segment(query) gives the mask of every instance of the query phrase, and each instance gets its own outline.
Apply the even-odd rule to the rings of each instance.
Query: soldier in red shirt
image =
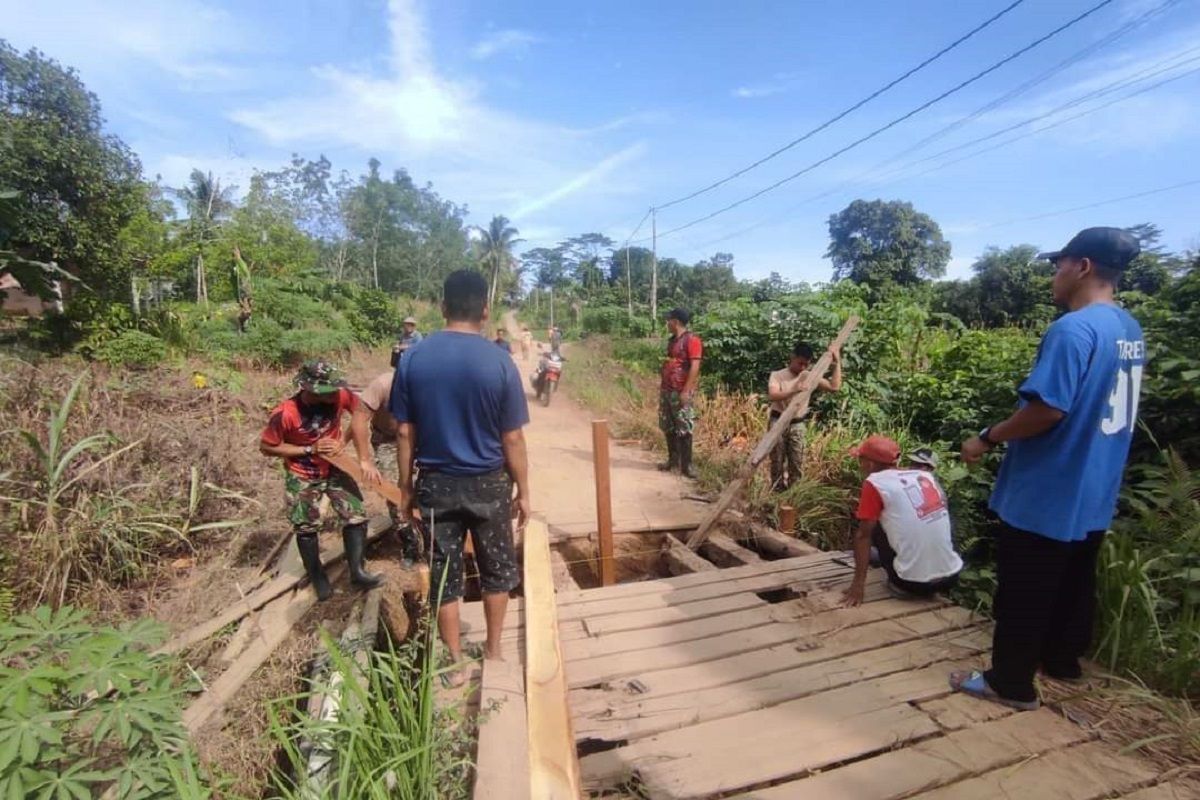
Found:
[[[368,588],[380,584],[380,577],[364,571],[363,567],[367,522],[361,491],[352,478],[336,468],[322,456],[338,456],[345,448],[341,425],[342,414],[354,412],[359,403],[357,396],[349,390],[337,369],[322,359],[305,363],[293,379],[299,391],[274,409],[260,438],[260,452],[267,456],[282,458],[286,467],[285,486],[289,515],[302,561],[319,600],[327,600],[332,591],[322,566],[319,550],[320,499],[324,494],[343,523],[343,540],[352,583]],[[352,436],[364,474],[377,477],[364,431],[352,429]]]
[[[685,477],[695,478],[692,466],[692,451],[693,433],[696,416],[693,401],[698,385],[703,348],[700,337],[689,330],[690,314],[686,309],[676,308],[667,313],[667,325],[671,335],[667,345],[667,356],[663,364],[661,374],[659,423],[666,439],[669,457],[665,464],[660,465],[661,470],[668,471],[678,468]]]

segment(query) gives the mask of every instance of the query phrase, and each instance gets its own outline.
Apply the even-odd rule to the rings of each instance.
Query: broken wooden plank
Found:
[[[778,558],[787,558],[807,556],[821,552],[817,547],[756,523],[748,522],[737,526],[735,536],[742,543]]]
[[[755,711],[674,730],[584,758],[581,764],[588,789],[612,788],[636,773],[650,798],[704,798],[784,778],[881,751],[939,732],[935,722],[911,705],[911,701],[946,692],[946,674],[940,667],[902,673],[864,684],[802,698]]]
[[[628,691],[606,693],[610,700],[602,705],[593,701],[578,707],[572,696],[576,735],[580,740],[630,741],[706,721],[732,716],[826,691],[854,686],[895,674],[940,664],[946,674],[964,659],[974,657],[990,648],[990,633],[976,628],[933,635],[928,638],[848,654],[839,647],[836,634],[830,638],[830,644],[811,651],[812,656],[825,656],[823,660],[739,682],[706,688],[694,704],[681,703],[679,695],[644,695]]]
[[[946,731],[956,731],[1004,718],[1016,712],[1012,709],[999,703],[981,702],[976,698],[960,693],[953,693],[944,697],[921,703],[920,708],[927,713]]]
[[[579,800],[581,793],[580,775],[566,694],[567,678],[559,639],[555,595],[551,577],[548,533],[543,521],[534,517],[526,526],[525,534],[523,587],[525,594],[526,682],[530,791],[533,797],[549,800]]]
[[[238,621],[251,611],[261,608],[272,600],[284,594],[306,579],[305,574],[281,574],[225,611],[208,620],[177,634],[154,653],[174,653],[208,638],[228,625]],[[335,540],[322,555],[322,561],[327,570],[344,557],[343,542]],[[369,543],[390,529],[391,521],[385,514],[371,520],[367,538]]]
[[[530,766],[523,668],[523,661],[484,660],[483,665],[480,711],[483,716],[479,727],[473,796],[479,800],[533,800],[530,790]]]
[[[1042,753],[1073,746],[1092,738],[1091,733],[1045,709],[1008,717],[972,729],[933,739],[814,775],[736,796],[740,800],[837,800],[855,798],[875,800],[898,800],[918,792],[949,784],[975,774],[1020,763]]]
[[[713,534],[699,547],[701,554],[720,567],[731,567],[751,565],[761,563],[763,560],[759,554],[738,544],[732,539],[724,534]]]
[[[182,717],[185,727],[193,733],[217,712],[221,710],[288,635],[291,629],[316,602],[315,594],[310,591],[301,590],[278,599],[260,616],[261,634],[252,640],[237,660],[214,681],[210,682],[206,690],[184,710]]]
[[[1101,742],[1093,742],[1041,755],[1007,767],[1001,767],[971,778],[915,796],[925,800],[1009,800],[1020,797],[1029,800],[1097,800],[1142,787],[1153,782],[1158,773],[1153,766],[1144,761],[1119,754],[1112,746]]]
[[[663,565],[673,575],[679,575],[718,569],[716,565],[689,549],[683,543],[669,535],[664,541],[662,555]]]
[[[779,441],[794,418],[807,412],[812,394],[832,363],[831,350],[842,348],[860,321],[857,316],[851,315],[830,345],[828,349],[811,369],[803,387],[790,401],[784,412],[778,417],[712,506],[699,526],[688,538],[687,545],[694,551],[707,539],[716,523],[724,512],[740,494],[755,471]]]

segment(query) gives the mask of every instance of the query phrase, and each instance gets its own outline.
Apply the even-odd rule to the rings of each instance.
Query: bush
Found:
[[[167,347],[165,342],[155,336],[135,330],[125,330],[97,347],[94,352],[95,358],[111,366],[117,367],[148,368],[156,366],[164,361],[167,355]]]
[[[163,629],[150,619],[115,628],[91,626],[82,612],[67,606],[55,612],[45,606],[0,625],[0,766],[0,797],[100,797],[110,785],[121,798],[199,798],[208,796],[181,720],[183,693],[173,680],[173,665],[167,657],[150,655],[147,651],[163,639]]]

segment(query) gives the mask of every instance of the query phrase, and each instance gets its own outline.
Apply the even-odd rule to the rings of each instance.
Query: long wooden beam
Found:
[[[524,545],[524,603],[526,654],[526,690],[531,796],[540,800],[579,800],[582,796],[579,765],[567,702],[567,682],[559,636],[554,586],[552,582],[548,531],[543,520],[534,518],[526,525]]]
[[[832,363],[832,349],[842,349],[860,321],[859,317],[851,315],[827,350],[810,370],[803,387],[792,399],[785,410],[765,434],[734,478],[721,493],[696,531],[692,533],[687,542],[688,547],[695,550],[707,539],[716,523],[724,512],[735,500],[758,467],[780,440],[793,419],[807,412],[812,394]]]

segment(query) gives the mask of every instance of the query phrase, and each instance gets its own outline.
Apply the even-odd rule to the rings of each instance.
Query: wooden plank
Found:
[[[238,621],[252,611],[258,609],[297,586],[306,577],[302,574],[284,574],[272,580],[245,598],[235,603],[227,610],[208,620],[178,634],[154,653],[175,653],[208,638],[230,624]],[[335,541],[322,553],[322,561],[327,570],[344,557],[343,542]],[[371,520],[367,538],[370,543],[391,527],[391,521],[385,514]]]
[[[952,693],[943,698],[939,698],[920,704],[920,708],[931,716],[940,727],[948,731],[956,731],[1004,718],[1014,713],[1013,709],[997,703],[983,702],[962,693]]]
[[[991,635],[979,629],[969,629],[856,653],[834,659],[831,653],[825,652],[826,660],[740,682],[708,688],[695,695],[695,703],[682,703],[678,694],[653,696],[643,699],[643,695],[624,692],[619,702],[611,702],[602,708],[591,702],[582,708],[573,707],[576,735],[581,740],[629,741],[706,721],[732,716],[826,691],[868,682],[881,677],[938,664],[947,674],[954,664],[988,650]]]
[[[556,550],[551,552],[551,568],[553,584],[556,590],[578,590],[580,587],[572,575],[569,567],[562,553]]]
[[[800,557],[822,552],[813,545],[798,540],[792,537],[753,522],[749,522],[736,527],[741,535],[735,537],[749,547],[754,547],[765,553],[780,558]]]
[[[662,555],[663,562],[667,570],[673,575],[679,575],[705,571],[717,570],[716,565],[697,554],[673,537],[668,536],[664,543]]]
[[[909,703],[947,691],[945,669],[935,667],[904,673],[734,716],[689,726],[586,757],[581,762],[587,788],[609,788],[626,780],[636,771],[649,798],[704,798],[792,776],[891,748],[939,732],[934,722]]]
[[[534,517],[525,527],[524,572],[526,651],[526,687],[530,788],[533,797],[549,800],[579,800],[581,793],[580,775],[566,695],[567,681],[558,633],[555,595],[551,579],[548,535],[544,522]]]
[[[291,629],[316,602],[315,593],[307,590],[299,590],[285,597],[278,598],[260,616],[260,635],[253,639],[237,660],[214,681],[210,682],[206,690],[183,711],[182,720],[189,732],[195,732],[227,703],[288,635]]]
[[[1119,754],[1112,746],[1100,741],[1045,754],[934,790],[915,795],[923,800],[1010,800],[1015,797],[1024,800],[1098,800],[1150,784],[1157,776],[1157,771],[1146,762]]]
[[[533,800],[530,790],[530,768],[523,668],[522,662],[485,660],[483,664],[480,706],[483,717],[479,727],[473,796],[479,800]]]
[[[1195,800],[1200,797],[1200,788],[1194,784],[1172,783],[1164,783],[1149,787],[1121,796],[1120,800]]]
[[[716,523],[724,512],[735,500],[758,467],[776,445],[794,418],[807,412],[812,394],[832,363],[831,350],[842,348],[860,321],[857,316],[851,315],[826,351],[811,369],[803,387],[790,401],[784,412],[777,418],[752,452],[746,462],[712,505],[699,527],[692,533],[687,542],[689,547],[695,550],[707,539]]]
[[[735,796],[741,800],[899,800],[915,793],[951,783],[978,773],[1019,763],[1038,754],[1078,744],[1092,737],[1089,732],[1046,709],[985,723],[977,728],[933,739],[814,775]]]
[[[732,539],[724,534],[713,534],[699,547],[701,554],[720,567],[731,567],[757,564],[763,561],[759,554],[738,544]]]
[[[687,533],[693,531],[702,520],[702,515],[697,511],[694,518],[674,519],[659,521],[652,521],[648,524],[638,524],[635,520],[625,519],[614,520],[614,535],[639,535]],[[578,523],[562,523],[551,526],[551,544],[559,544],[580,539],[588,539],[595,535],[594,525],[588,521]]]
[[[602,586],[609,586],[616,583],[615,565],[613,559],[613,533],[609,454],[609,434],[606,420],[595,420],[592,424],[594,469],[596,493],[597,519],[597,531],[599,543],[599,571]]]
[[[828,613],[791,623],[776,623],[717,636],[679,643],[656,649],[629,651],[571,663],[570,683],[571,687],[582,687],[633,675],[647,685],[674,685],[653,673],[672,669],[693,668],[719,659],[752,654],[759,657],[764,665],[769,662],[762,651],[772,648],[795,650],[799,646],[810,652],[820,644],[817,636],[838,627],[828,619],[835,615]],[[849,634],[869,629],[866,636],[877,636],[882,629],[890,627],[896,631],[894,635],[915,638],[943,628],[946,619],[958,617],[965,625],[971,614],[962,609],[952,607],[910,617],[865,625],[845,631]]]

